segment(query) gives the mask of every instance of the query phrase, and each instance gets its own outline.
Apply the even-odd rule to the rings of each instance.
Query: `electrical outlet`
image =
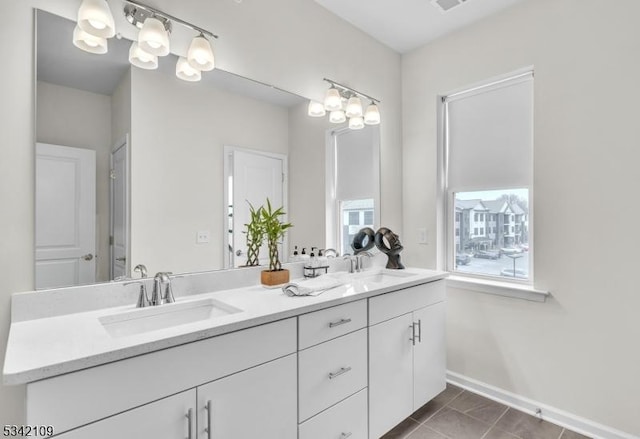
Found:
[[[419,228],[417,229],[418,235],[418,244],[422,244],[424,245],[428,244],[428,233],[426,228]]]
[[[198,244],[206,244],[210,242],[210,231],[206,230],[202,231],[197,231],[196,242]]]

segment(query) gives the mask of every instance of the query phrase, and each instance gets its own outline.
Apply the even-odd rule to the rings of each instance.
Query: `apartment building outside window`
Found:
[[[448,270],[464,276],[477,277],[493,277],[501,280],[532,283],[533,274],[531,238],[532,228],[532,210],[530,192],[532,183],[533,119],[533,73],[528,71],[480,84],[443,97],[443,158],[445,214],[447,237],[446,266]]]

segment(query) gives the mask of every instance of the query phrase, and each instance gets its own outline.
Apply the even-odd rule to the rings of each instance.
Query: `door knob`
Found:
[[[93,254],[87,254],[83,256],[82,255],[82,259],[84,259],[86,261],[90,261],[94,258]]]
[[[241,256],[243,252],[241,251],[243,250],[237,250],[236,252],[236,256]]]

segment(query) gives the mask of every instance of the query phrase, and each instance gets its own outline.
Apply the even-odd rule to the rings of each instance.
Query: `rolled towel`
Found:
[[[343,282],[337,279],[321,276],[320,277],[299,283],[288,283],[282,287],[283,292],[289,296],[317,296],[330,289],[343,285]]]

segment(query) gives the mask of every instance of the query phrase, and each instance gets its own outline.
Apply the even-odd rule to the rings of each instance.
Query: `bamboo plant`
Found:
[[[246,234],[247,254],[247,259],[246,266],[254,266],[259,265],[259,251],[264,241],[265,233],[264,226],[262,220],[262,214],[263,208],[261,205],[257,210],[250,202],[246,201],[249,205],[250,218],[250,222],[246,225],[245,223],[246,231],[242,232]]]
[[[261,208],[262,221],[261,222],[267,242],[269,254],[269,271],[278,271],[283,269],[279,257],[278,243],[279,245],[285,233],[293,224],[281,222],[280,217],[285,215],[283,207],[273,210],[270,200],[267,197],[267,206]]]

